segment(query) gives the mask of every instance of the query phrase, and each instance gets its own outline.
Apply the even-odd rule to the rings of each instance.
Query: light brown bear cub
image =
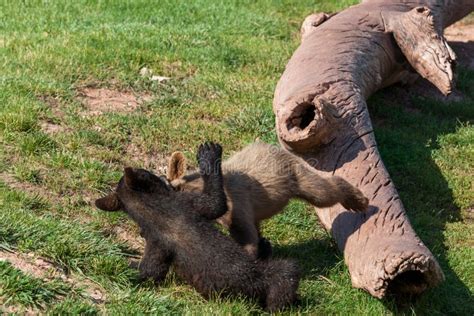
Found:
[[[254,258],[265,259],[271,255],[271,246],[269,242],[260,236],[259,226],[261,221],[269,218],[283,210],[291,198],[298,198],[306,201],[317,207],[329,207],[340,202],[346,209],[361,212],[366,211],[368,206],[368,199],[356,188],[343,179],[336,176],[328,178],[321,177],[302,159],[278,147],[260,142],[257,142],[246,147],[232,156],[222,164],[224,179],[224,185],[229,211],[216,221],[228,228],[232,237]],[[186,162],[182,153],[176,152],[172,156],[169,163],[167,177],[173,187],[178,190],[198,192],[203,190],[203,181],[198,171],[185,176]]]

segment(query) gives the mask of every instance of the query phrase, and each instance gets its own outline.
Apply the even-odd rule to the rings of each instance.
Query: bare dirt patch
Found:
[[[9,314],[18,315],[23,315],[28,316],[37,315],[41,315],[40,311],[34,308],[28,307],[28,308],[21,306],[13,305],[5,306],[4,302],[0,299],[0,314],[3,315],[11,315]]]
[[[8,173],[0,173],[0,181],[6,184],[10,188],[24,193],[28,196],[34,198],[40,198],[40,201],[47,202],[49,207],[54,210],[56,210],[61,206],[75,206],[89,205],[93,208],[93,202],[97,195],[98,192],[86,190],[75,191],[69,190],[65,190],[59,193],[55,193],[42,186],[28,182],[23,182],[18,180]],[[75,220],[76,220],[80,223],[86,223],[90,222],[90,219],[86,213],[78,213]]]
[[[60,97],[51,95],[40,95],[42,96],[38,96],[38,99],[42,101],[44,103],[50,108],[53,115],[54,116],[60,118],[64,117],[65,114],[62,108],[61,99]]]
[[[163,154],[155,153],[150,152],[143,148],[131,142],[126,148],[126,152],[127,158],[125,163],[129,163],[137,167],[146,169],[151,170],[158,174],[166,174],[167,166],[170,157]]]
[[[119,91],[111,89],[87,87],[78,91],[77,97],[80,102],[85,105],[88,110],[88,115],[100,115],[107,112],[131,112],[137,109],[142,104],[152,100],[151,96],[147,94],[139,94],[129,91]]]
[[[456,23],[445,29],[445,30],[444,34],[448,41],[467,42],[474,41],[474,23],[466,23],[463,21],[461,21]]]
[[[50,122],[45,121],[40,123],[41,130],[45,133],[49,135],[51,135],[63,132],[66,130],[62,125],[55,124]]]
[[[47,95],[42,95],[37,98],[45,103],[51,111],[53,117],[61,119],[65,116],[65,112],[63,111],[63,107],[61,98],[57,96]],[[40,121],[40,127],[43,132],[49,135],[52,135],[70,130],[62,125],[57,123],[50,119],[44,117],[44,120]]]
[[[0,250],[0,261],[8,261],[11,265],[20,270],[24,273],[30,275],[36,278],[47,279],[62,278],[63,274],[51,263],[41,258],[37,257],[31,253],[25,254],[21,254]]]
[[[84,290],[85,294],[95,303],[99,304],[105,302],[106,298],[104,291],[91,281],[83,279],[73,275],[68,275],[61,269],[51,262],[32,253],[25,254],[11,251],[0,250],[0,261],[8,261],[12,266],[26,274],[30,275],[36,278],[41,279],[46,281],[51,280],[58,279],[68,284],[72,287]]]
[[[34,196],[38,196],[47,200],[54,202],[59,202],[59,197],[55,195],[48,191],[44,188],[42,186],[27,182],[23,182],[19,181],[9,174],[4,172],[5,173],[0,173],[0,181],[4,182],[10,188],[22,191],[29,195]]]
[[[464,214],[464,218],[467,222],[474,223],[474,205],[466,210]]]
[[[114,235],[116,239],[127,244],[131,249],[140,253],[143,253],[145,243],[143,238],[139,236],[139,234],[131,231],[126,228],[119,226],[114,226],[111,230],[112,235]]]
[[[470,69],[474,70],[474,24],[463,24],[463,20],[449,27],[445,31],[445,36],[448,41],[450,45],[454,50],[458,58],[458,63],[460,67],[466,67]]]

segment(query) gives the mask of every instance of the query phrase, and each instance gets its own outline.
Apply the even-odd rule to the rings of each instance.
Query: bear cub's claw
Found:
[[[222,152],[222,148],[219,144],[210,142],[205,143],[200,145],[198,149],[197,158],[199,164],[199,168],[202,175],[209,175],[216,172],[219,168],[221,161]]]
[[[357,212],[365,212],[368,210],[369,202],[368,198],[367,198],[359,191],[360,192],[356,192],[348,198],[346,200],[343,204],[343,205],[346,209],[351,210]]]

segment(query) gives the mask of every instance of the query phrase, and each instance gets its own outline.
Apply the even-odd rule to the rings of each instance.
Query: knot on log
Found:
[[[301,26],[300,32],[301,36],[301,41],[303,41],[315,28],[323,23],[329,19],[332,15],[325,13],[315,13],[306,17]]]

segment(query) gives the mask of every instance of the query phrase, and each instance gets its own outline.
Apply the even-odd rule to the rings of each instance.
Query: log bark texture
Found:
[[[415,233],[407,217],[402,202],[379,155],[365,99],[379,89],[397,82],[411,82],[418,74],[429,80],[445,94],[449,94],[453,87],[453,66],[456,56],[444,39],[442,30],[474,10],[474,0],[368,0],[332,16],[322,13],[310,15],[302,25],[302,42],[291,58],[276,88],[273,105],[276,118],[276,128],[281,144],[289,150],[318,163],[315,168],[324,174],[335,174],[343,177],[361,189],[370,200],[370,211],[366,214],[351,213],[338,206],[326,209],[317,209],[317,213],[324,226],[331,231],[339,247],[344,253],[354,287],[364,289],[374,296],[382,299],[390,291],[398,293],[418,294],[436,285],[444,279],[443,273],[436,259]]]

